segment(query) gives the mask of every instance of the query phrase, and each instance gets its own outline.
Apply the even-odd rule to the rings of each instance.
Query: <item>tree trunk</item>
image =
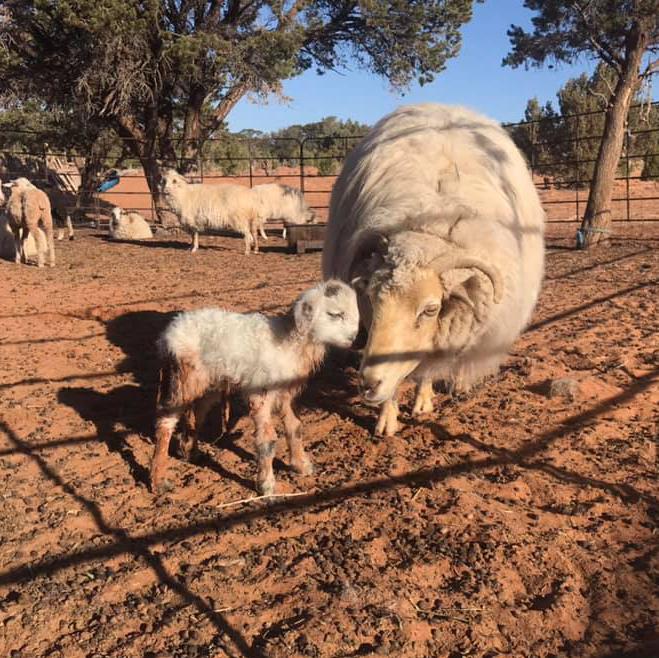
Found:
[[[611,207],[615,177],[622,150],[626,122],[634,92],[638,83],[640,66],[648,41],[648,34],[640,25],[630,34],[626,50],[623,70],[619,76],[615,89],[605,116],[604,133],[599,149],[585,213],[577,239],[577,247],[587,249],[596,245],[609,234],[612,218]]]

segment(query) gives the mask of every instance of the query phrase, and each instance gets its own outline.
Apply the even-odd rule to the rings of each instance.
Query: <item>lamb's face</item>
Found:
[[[162,178],[161,187],[163,194],[167,197],[175,196],[179,190],[183,189],[187,184],[186,180],[179,174],[176,171],[169,169]]]
[[[337,280],[330,280],[304,293],[298,302],[296,310],[296,319],[301,326],[300,318],[306,317],[308,322],[308,330],[316,342],[346,348],[353,343],[359,329],[359,313],[355,291],[349,285]]]
[[[392,398],[400,382],[416,368],[433,350],[438,327],[438,317],[442,301],[442,286],[436,271],[420,267],[407,275],[403,284],[392,285],[385,279],[367,286],[365,293],[370,311],[370,325],[368,342],[364,351],[360,374],[360,381],[364,400],[377,405]]]

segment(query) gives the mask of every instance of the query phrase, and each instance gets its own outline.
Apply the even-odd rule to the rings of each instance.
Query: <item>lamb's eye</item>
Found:
[[[422,314],[423,315],[430,317],[437,315],[440,309],[440,308],[439,304],[429,304],[423,309]]]
[[[340,320],[344,319],[344,313],[342,312],[330,312],[328,311],[327,313],[329,317],[333,320]]]

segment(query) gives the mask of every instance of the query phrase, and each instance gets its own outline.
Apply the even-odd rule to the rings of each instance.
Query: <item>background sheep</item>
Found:
[[[189,459],[195,450],[197,429],[201,426],[215,394],[222,402],[231,386],[240,389],[247,398],[254,423],[258,465],[257,487],[263,494],[270,495],[275,492],[275,480],[272,468],[276,438],[271,416],[273,410],[281,413],[287,439],[292,467],[300,473],[311,474],[314,466],[304,451],[300,435],[300,423],[290,404],[323,358],[327,344],[347,347],[353,342],[358,328],[358,310],[354,291],[342,282],[328,281],[304,292],[285,316],[267,317],[259,313],[241,314],[215,309],[205,309],[183,313],[176,317],[162,335],[159,345],[164,359],[158,395],[156,426],[156,445],[151,468],[152,491],[159,492],[166,488],[166,462],[171,435],[182,414],[188,415],[188,437],[183,445],[185,456]]]
[[[301,191],[292,187],[275,183],[257,185],[252,188],[259,209],[258,213],[259,227],[263,239],[267,239],[264,230],[265,223],[269,220],[280,220],[285,223],[304,224],[313,221],[315,214],[308,206]],[[281,236],[286,237],[286,225]]]
[[[191,253],[198,250],[198,233],[208,229],[231,228],[244,235],[245,247],[245,254],[249,254],[253,242],[254,252],[258,254],[258,208],[251,190],[241,185],[229,184],[216,185],[204,184],[189,184],[183,176],[170,169],[165,174],[162,181],[162,190],[167,202],[180,221],[181,227],[192,235]]]
[[[139,240],[152,238],[153,234],[149,225],[145,219],[138,212],[127,212],[118,207],[114,207],[111,213],[108,229],[111,237],[116,240]]]
[[[15,262],[27,262],[27,256],[25,244],[30,234],[34,240],[37,248],[37,266],[41,268],[44,264],[46,249],[49,253],[49,263],[52,268],[55,264],[53,229],[50,202],[46,194],[37,188],[25,178],[19,178],[3,185],[11,189],[11,194],[6,203],[6,212],[8,223],[14,236],[16,253]],[[43,232],[39,230],[41,224]]]
[[[426,104],[401,107],[378,123],[348,157],[333,190],[323,260],[323,274],[359,283],[360,310],[369,334],[361,366],[362,394],[367,402],[383,405],[375,433],[393,434],[398,428],[396,393],[399,383],[410,374],[419,384],[413,413],[432,411],[432,380],[443,380],[453,389],[464,390],[498,370],[499,364],[530,318],[540,289],[544,264],[544,212],[523,158],[505,131],[495,122],[465,108]]]
[[[70,241],[75,239],[73,227],[69,210],[69,206],[72,196],[70,192],[66,192],[54,186],[50,186],[44,190],[50,200],[52,216],[57,228],[57,240],[60,241],[64,239],[64,228],[67,228],[67,236]]]

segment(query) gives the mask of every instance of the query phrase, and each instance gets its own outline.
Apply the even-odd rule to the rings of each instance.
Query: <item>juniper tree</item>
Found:
[[[525,0],[524,6],[537,14],[532,18],[533,32],[528,32],[518,26],[512,25],[508,33],[513,48],[502,64],[514,67],[523,65],[540,67],[547,62],[570,63],[584,56],[605,62],[614,73],[615,81],[605,113],[604,134],[599,146],[594,173],[582,225],[585,237],[582,245],[587,248],[598,243],[610,228],[613,184],[622,149],[626,122],[633,97],[640,83],[659,70],[659,0]]]
[[[266,95],[280,89],[282,81],[314,68],[321,73],[353,64],[388,79],[393,87],[404,88],[416,79],[422,84],[431,81],[460,50],[460,27],[471,18],[472,0],[5,0],[0,18],[0,80],[15,98],[39,98],[49,107],[75,108],[81,120],[103,121],[113,128],[142,163],[154,197],[157,193],[158,160],[177,161],[182,169],[194,161],[205,140],[217,130],[239,100],[247,93]]]

